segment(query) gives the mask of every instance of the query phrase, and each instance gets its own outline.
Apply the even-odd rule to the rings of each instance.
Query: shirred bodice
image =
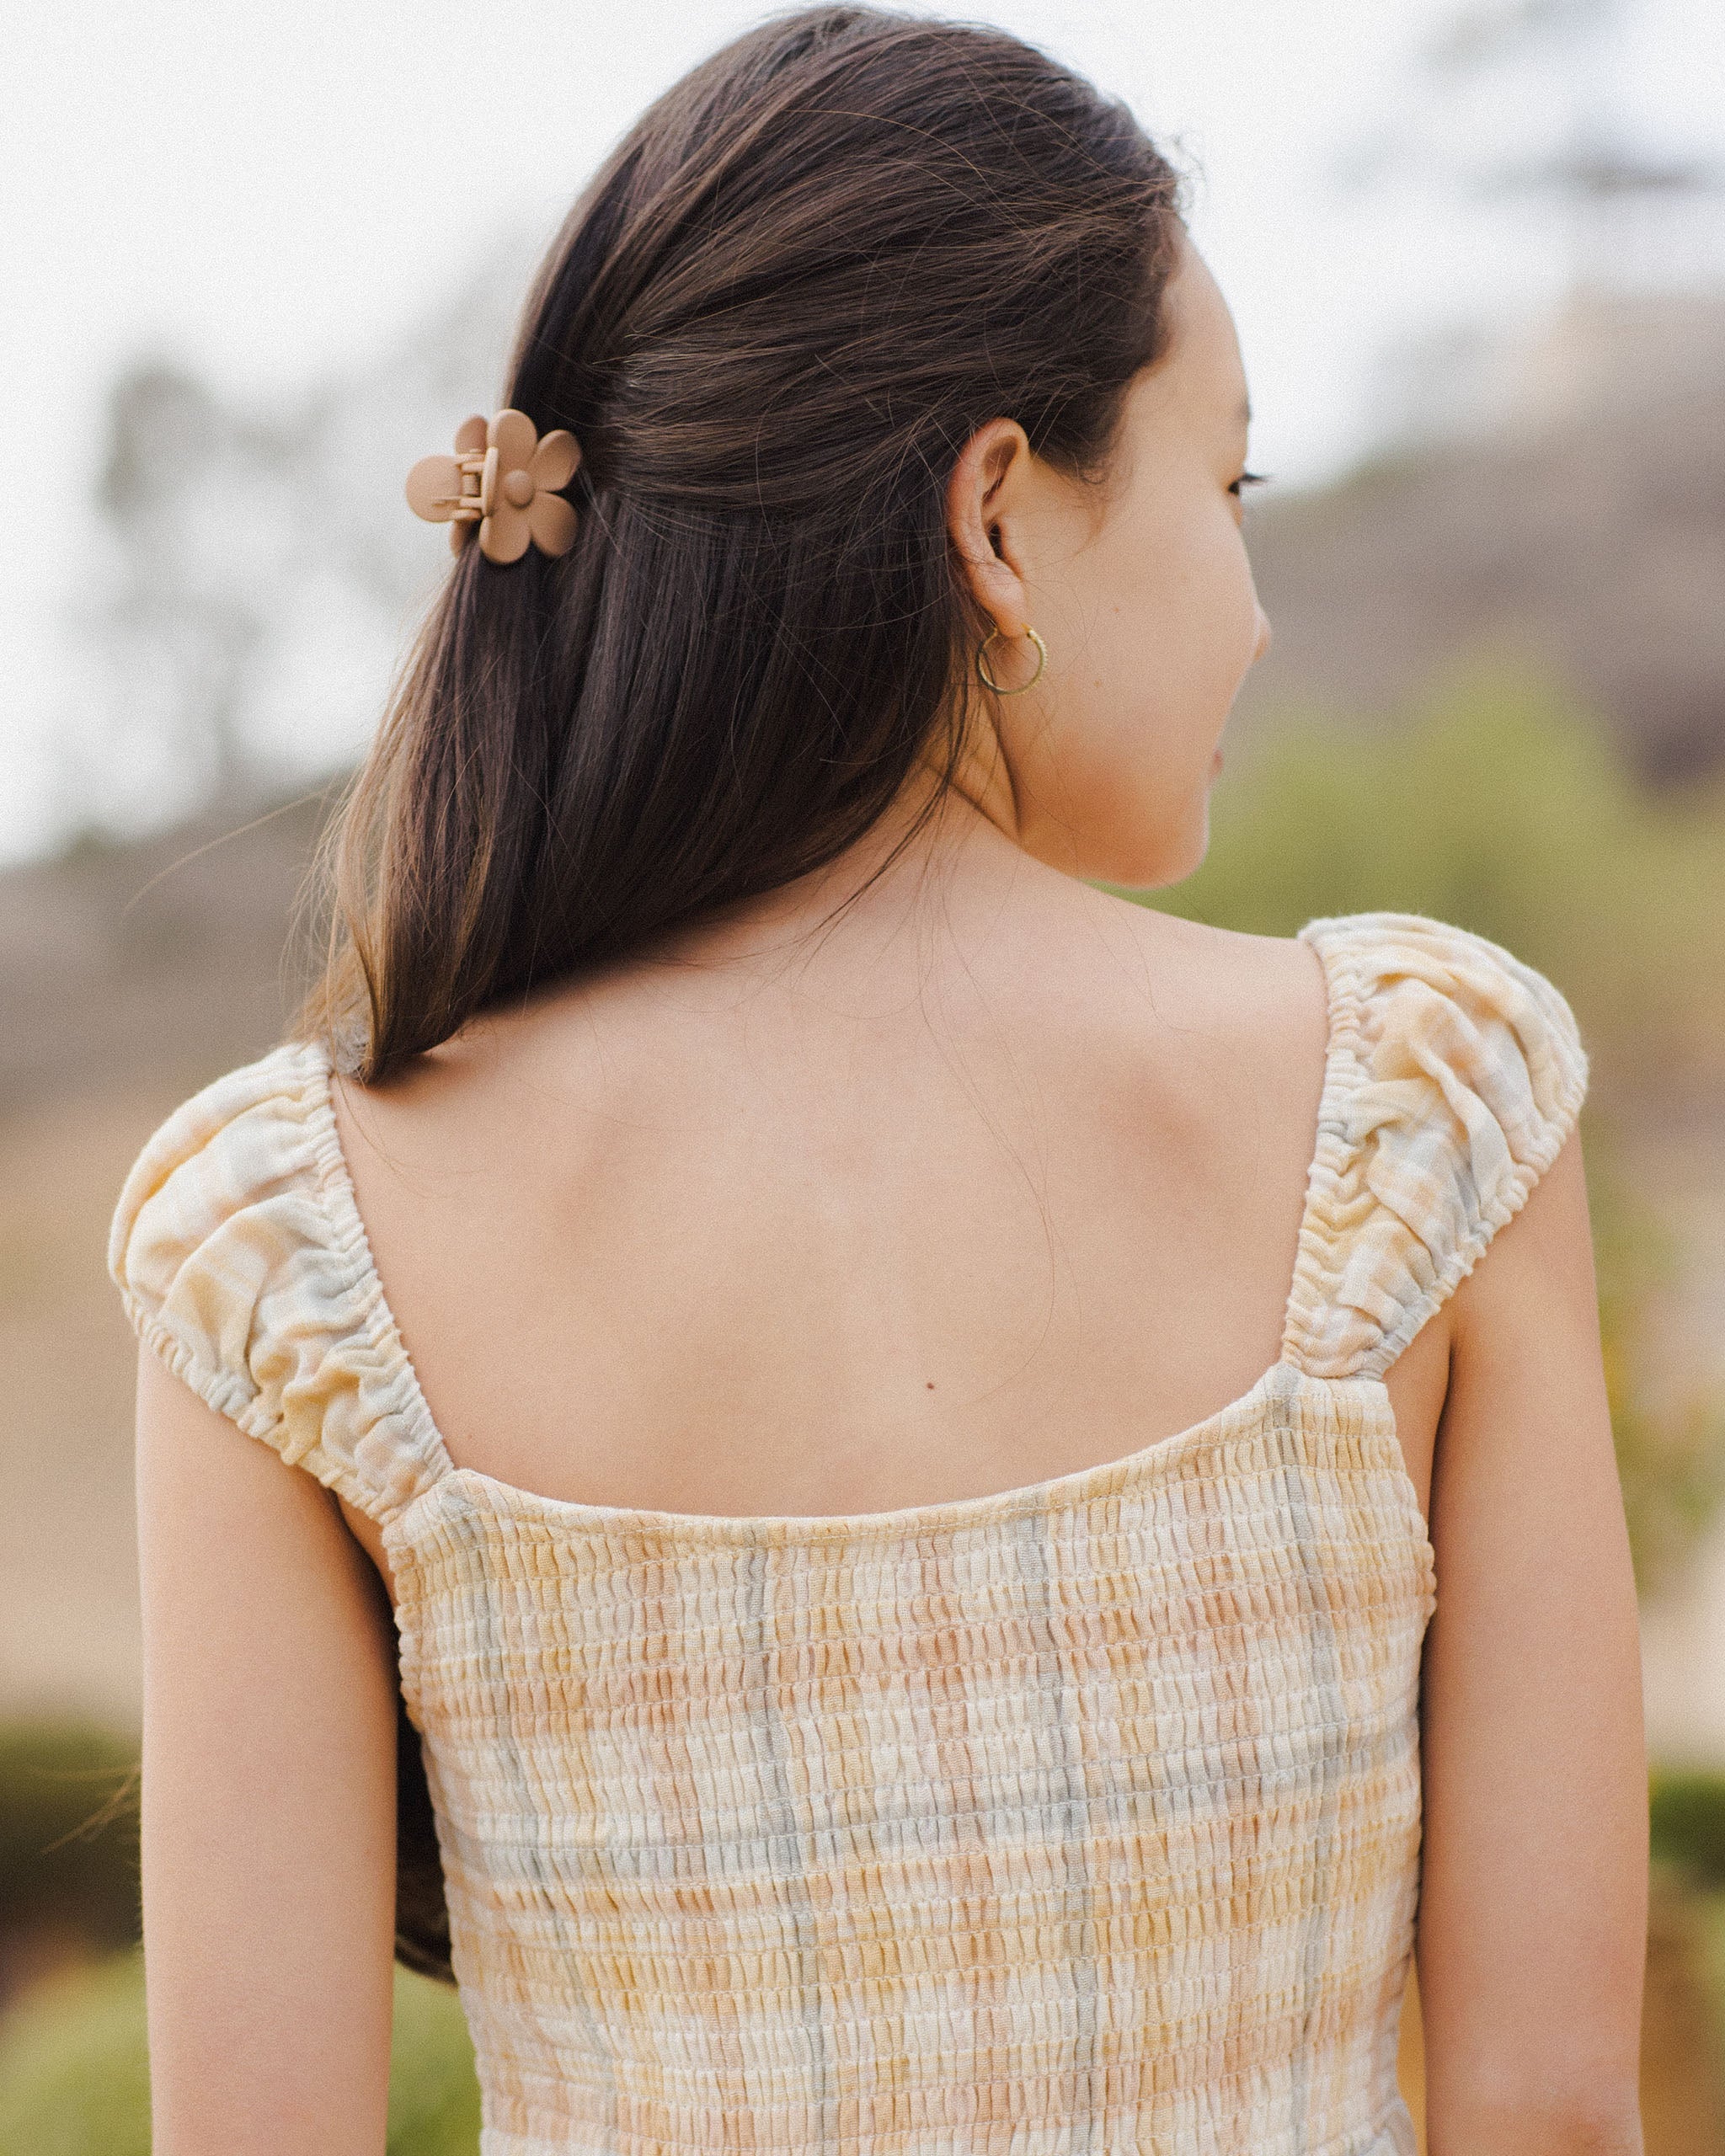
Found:
[[[337,1137],[323,1045],[289,1042],[195,1094],[145,1145],[115,1208],[109,1264],[139,1332],[204,1399],[378,1519],[397,1582],[403,1696],[422,1741],[450,1903],[453,1957],[482,2078],[484,2156],[698,2149],[1057,2153],[1152,2149],[1174,2156],[1413,2156],[1413,2126],[1396,2087],[1397,2024],[1418,1897],[1420,1647],[1437,1593],[1433,1553],[1398,1442],[1383,1374],[1550,1166],[1580,1108],[1587,1064],[1568,1006],[1544,978],[1485,939],[1418,915],[1369,913],[1307,923],[1331,997],[1324,1088],[1280,1354],[1247,1394],[1193,1428],[1091,1468],[978,1498],[852,1515],[709,1516],[548,1500],[454,1465],[433,1422],[371,1261]]]

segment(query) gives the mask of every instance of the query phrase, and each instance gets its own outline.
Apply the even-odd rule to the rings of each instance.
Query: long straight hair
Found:
[[[968,661],[982,625],[952,561],[944,501],[954,461],[975,429],[997,415],[1020,421],[1035,454],[1085,481],[1106,473],[1126,389],[1167,348],[1163,290],[1179,259],[1185,183],[1119,103],[1006,32],[857,7],[815,7],[770,21],[693,70],[644,113],[572,210],[531,288],[502,401],[581,444],[571,550],[494,566],[468,542],[432,605],[366,760],[325,831],[307,894],[329,915],[324,969],[291,1031],[326,1041],[339,1070],[372,1084],[492,1006],[643,947],[670,929],[820,867],[869,830],[928,754],[949,783],[974,707]],[[448,1918],[421,1750],[403,1706],[399,1717],[397,1954],[414,1968],[450,1977]],[[937,787],[898,842],[908,845],[941,799]]]
[[[1184,182],[1122,105],[1007,32],[866,8],[817,7],[769,22],[695,68],[644,113],[572,210],[532,285],[515,340],[503,402],[579,440],[573,548],[498,567],[467,545],[431,606],[370,752],[325,833],[307,894],[328,916],[325,965],[291,1031],[326,1039],[340,1069],[370,1084],[491,1006],[638,948],[667,929],[817,869],[869,829],[932,745],[948,780],[961,755],[969,654],[980,626],[950,557],[944,488],[965,440],[993,416],[1018,419],[1037,455],[1085,478],[1105,470],[1128,384],[1166,348],[1162,290],[1178,259]]]

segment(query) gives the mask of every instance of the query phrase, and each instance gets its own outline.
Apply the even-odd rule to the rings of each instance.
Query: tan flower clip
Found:
[[[575,511],[561,493],[574,475],[581,457],[576,440],[568,430],[556,430],[538,439],[531,420],[519,411],[505,408],[489,419],[471,416],[456,432],[454,456],[433,455],[419,460],[409,473],[404,491],[410,509],[425,520],[451,522],[451,548],[458,553],[476,523],[482,552],[493,563],[510,563],[524,554],[530,540],[546,555],[560,556],[572,545],[576,528]]]

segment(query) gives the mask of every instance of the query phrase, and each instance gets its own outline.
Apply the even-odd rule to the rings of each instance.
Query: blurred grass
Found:
[[[35,1987],[0,2027],[0,2156],[147,2156],[150,2147],[148,2077],[140,1951],[133,1948],[88,1968],[66,1972]]]
[[[0,2156],[148,2156],[150,2146],[147,2026],[142,1950],[133,1947],[37,1984],[0,2026]],[[469,2041],[457,1997],[450,1989],[397,1967],[387,2156],[475,2156],[480,2129],[479,2099]]]

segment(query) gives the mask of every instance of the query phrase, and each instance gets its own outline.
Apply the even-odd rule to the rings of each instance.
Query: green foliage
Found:
[[[451,1988],[398,1967],[395,1972],[395,2016],[391,2064],[387,2156],[473,2156],[478,2145],[481,2110],[472,2047],[458,1996]]]
[[[0,1725],[0,1935],[16,1937],[45,1926],[91,1950],[116,1947],[137,1939],[140,1931],[136,1743],[83,1722],[41,1719]]]
[[[1652,1401],[1638,1369],[1637,1348],[1652,1302],[1680,1266],[1683,1252],[1660,1216],[1629,1183],[1610,1142],[1589,1131],[1588,1186],[1599,1294],[1601,1344],[1617,1462],[1638,1587],[1645,1595],[1682,1565],[1725,1496],[1725,1400],[1703,1384]]]
[[[134,1947],[43,1984],[9,2015],[0,2033],[0,2156],[148,2156],[150,2143],[147,2030],[142,1951]],[[478,2145],[480,2112],[471,2047],[458,1999],[448,1988],[396,1969],[387,2156],[473,2156]]]
[[[1482,932],[1550,975],[1570,999],[1589,1043],[1603,1049],[1614,1088],[1717,1070],[1725,1059],[1725,784],[1665,798],[1649,795],[1621,765],[1603,729],[1533,666],[1477,659],[1444,676],[1404,722],[1376,728],[1313,713],[1290,716],[1231,761],[1214,794],[1211,846],[1202,867],[1176,887],[1135,895],[1162,910],[1242,931],[1290,936],[1312,916],[1382,909],[1417,911]]]
[[[135,1949],[109,1957],[94,1967],[46,1982],[10,2013],[0,2033],[0,2156],[147,2156],[150,2147],[148,2084],[141,1958]]]
[[[1681,1870],[1694,1885],[1711,1890],[1725,1889],[1725,1774],[1708,1770],[1655,1770],[1650,1780],[1650,1838],[1653,1859]]]

